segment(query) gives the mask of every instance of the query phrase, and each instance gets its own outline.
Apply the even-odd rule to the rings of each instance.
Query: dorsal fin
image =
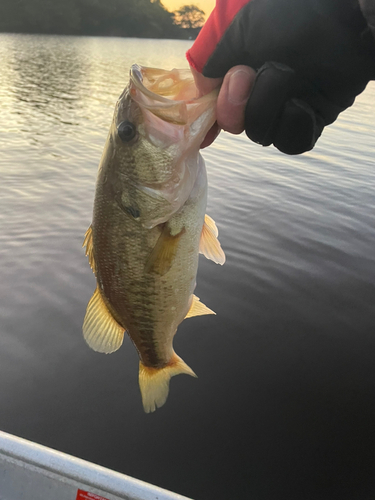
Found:
[[[219,241],[217,237],[218,235],[218,231],[215,223],[211,217],[206,214],[205,219],[202,230],[200,242],[199,247],[199,252],[203,254],[207,258],[213,261],[218,264],[223,265],[225,262],[225,255],[222,249]]]

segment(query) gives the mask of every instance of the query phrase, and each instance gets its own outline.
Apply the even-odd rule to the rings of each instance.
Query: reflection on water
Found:
[[[169,402],[153,415],[143,415],[137,383],[138,362],[133,348],[127,340],[120,351],[107,357],[90,351],[81,338],[81,326],[86,306],[94,288],[94,279],[81,248],[84,233],[90,222],[96,172],[116,100],[125,85],[131,63],[168,68],[186,66],[184,55],[190,42],[177,41],[1,35],[0,113],[0,258],[0,395],[1,399],[0,428],[201,500],[217,499],[368,499],[375,495],[374,462],[375,358],[375,248],[374,85],[326,132],[314,152],[291,158],[276,151],[250,144],[246,137],[224,134],[204,152],[209,176],[209,214],[216,220],[228,262],[221,268],[201,258],[196,295],[219,314],[215,317],[192,318],[181,325],[174,346],[200,378],[178,377],[172,380]]]

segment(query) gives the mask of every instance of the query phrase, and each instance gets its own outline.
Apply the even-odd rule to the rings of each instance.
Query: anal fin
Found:
[[[122,344],[125,330],[113,317],[106,305],[101,295],[98,286],[88,304],[83,326],[83,336],[88,345],[95,351],[103,353],[110,353],[116,351]]]
[[[209,314],[213,314],[215,315],[216,313],[210,309],[204,304],[203,304],[197,296],[193,294],[192,297],[192,302],[189,310],[186,316],[185,315],[185,319],[191,317],[205,315]]]
[[[211,217],[206,214],[205,219],[202,230],[200,242],[199,247],[199,252],[203,254],[207,258],[218,264],[223,265],[225,262],[225,256],[224,252],[221,247],[220,243],[218,239],[218,231],[215,223]]]

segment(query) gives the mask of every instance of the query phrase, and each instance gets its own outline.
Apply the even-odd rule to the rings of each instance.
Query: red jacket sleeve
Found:
[[[221,76],[212,67],[224,69],[226,59],[231,58],[234,65],[239,64],[248,64],[255,68],[252,64],[256,59],[256,55],[262,53],[259,49],[264,48],[268,45],[273,47],[272,57],[278,54],[278,47],[272,40],[276,35],[272,23],[276,25],[281,35],[283,30],[287,33],[294,30],[294,25],[289,23],[295,18],[295,24],[298,24],[298,19],[304,16],[309,21],[319,15],[323,22],[334,29],[336,25],[341,23],[351,25],[351,29],[357,30],[360,16],[364,24],[375,37],[375,0],[313,0],[301,0],[301,8],[296,0],[253,1],[249,0],[217,0],[215,7],[202,29],[193,45],[186,54],[189,64],[200,73],[208,72],[206,76],[214,77]],[[246,54],[251,49],[254,53],[250,59],[246,62]],[[300,41],[307,37],[306,30],[299,35]],[[278,61],[288,65],[288,61],[279,58]],[[263,47],[257,47],[259,40],[263,43]],[[246,45],[246,50],[241,53],[242,45]],[[287,41],[286,33],[281,41]],[[264,33],[267,33],[267,41],[264,40]],[[280,14],[279,22],[274,18]]]
[[[225,32],[230,25],[237,14],[243,7],[253,0],[217,0],[216,5],[199,34],[193,45],[187,52],[186,56],[190,65],[199,72],[202,72],[205,65],[210,56],[214,51]]]

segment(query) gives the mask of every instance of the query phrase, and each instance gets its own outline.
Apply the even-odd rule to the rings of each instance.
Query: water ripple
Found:
[[[296,484],[319,460],[303,468],[290,450],[294,446],[312,457],[316,452],[310,441],[325,449],[327,441],[314,433],[315,424],[337,428],[330,415],[352,412],[352,403],[345,404],[346,394],[373,394],[375,299],[375,143],[374,84],[327,130],[313,151],[294,158],[249,142],[245,135],[233,136],[224,133],[204,152],[209,178],[208,213],[216,220],[228,263],[222,268],[200,258],[197,295],[219,314],[214,318],[195,318],[183,323],[176,337],[176,349],[201,376],[194,387],[182,377],[174,382],[168,408],[149,420],[143,420],[136,384],[137,358],[130,346],[107,358],[88,351],[80,335],[84,310],[94,288],[94,279],[81,249],[83,235],[90,222],[97,168],[112,116],[114,103],[124,87],[132,62],[164,68],[187,66],[183,55],[192,42],[15,35],[0,35],[0,40],[2,67],[0,74],[0,177],[0,326],[0,395],[3,401],[0,427],[198,498],[272,498],[257,494],[257,478],[269,477],[269,457],[278,456],[278,464],[288,463],[283,454],[290,454],[289,484]],[[184,450],[181,458],[167,459],[176,448]],[[295,421],[306,431],[295,437]],[[281,478],[276,489],[282,498],[284,484]],[[342,430],[339,445],[351,434]],[[274,449],[280,437],[282,453]],[[284,477],[279,468],[272,478]],[[235,482],[241,494],[232,493]],[[228,469],[233,480],[227,483]],[[366,404],[357,400],[358,409]]]

